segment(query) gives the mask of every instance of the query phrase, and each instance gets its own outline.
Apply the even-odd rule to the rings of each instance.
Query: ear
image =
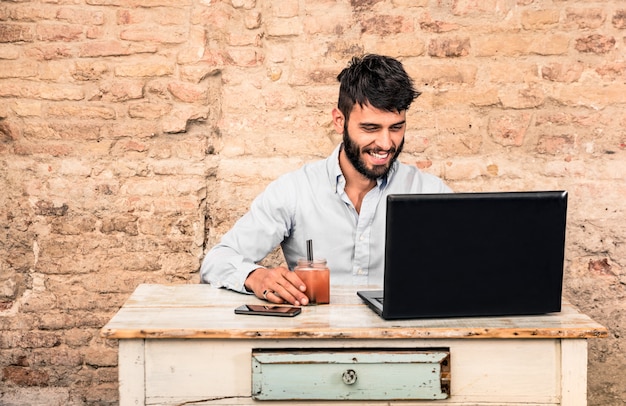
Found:
[[[340,134],[343,134],[344,130],[345,118],[343,114],[339,109],[335,107],[332,111],[332,118],[334,127],[336,132]]]

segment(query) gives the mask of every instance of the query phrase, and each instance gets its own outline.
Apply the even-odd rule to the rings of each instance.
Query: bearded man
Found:
[[[335,129],[344,139],[326,159],[310,163],[293,172],[285,174],[270,184],[253,202],[250,209],[205,256],[200,270],[202,282],[257,296],[273,303],[289,303],[297,306],[308,304],[304,282],[292,271],[299,258],[307,258],[307,240],[314,241],[316,257],[326,258],[331,274],[331,284],[336,285],[382,285],[384,264],[386,196],[392,194],[451,192],[450,188],[439,178],[397,161],[404,143],[407,109],[419,95],[400,61],[390,57],[370,54],[363,57],[354,57],[338,76],[340,84],[338,104],[332,111],[332,120]],[[288,267],[263,267],[257,263],[280,244]]]

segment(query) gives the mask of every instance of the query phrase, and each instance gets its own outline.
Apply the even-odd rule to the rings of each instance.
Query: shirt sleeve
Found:
[[[202,282],[209,283],[213,286],[226,288],[248,294],[244,285],[247,276],[254,270],[261,267],[258,263],[262,259],[281,243],[290,233],[297,194],[289,182],[287,177],[283,176],[269,185],[253,202],[249,211],[237,221],[231,230],[226,233],[220,242],[207,253],[202,263],[200,273]]]

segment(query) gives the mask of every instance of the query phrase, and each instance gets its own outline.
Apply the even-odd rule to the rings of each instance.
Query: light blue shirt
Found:
[[[289,268],[293,270],[299,258],[306,258],[306,241],[312,239],[315,259],[325,258],[331,271],[331,284],[352,285],[382,285],[384,264],[386,196],[390,194],[407,193],[435,193],[452,192],[441,179],[421,171],[416,167],[395,161],[386,178],[378,180],[377,185],[364,197],[359,214],[345,192],[345,179],[340,168],[338,159],[340,144],[327,159],[307,164],[295,171],[286,174],[269,184],[265,191],[254,200],[249,211],[223,237],[221,241],[206,254],[200,270],[202,282],[246,293],[244,283],[249,273],[260,267],[257,263],[280,244]]]

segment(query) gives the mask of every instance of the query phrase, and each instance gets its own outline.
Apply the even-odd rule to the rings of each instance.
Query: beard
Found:
[[[372,150],[376,152],[377,148],[366,148],[362,149],[351,139],[346,124],[344,127],[343,137],[344,151],[349,161],[357,171],[368,179],[375,181],[386,176],[390,170],[392,165],[396,160],[403,148],[404,142],[404,137],[398,147],[392,147],[388,152],[393,156],[386,165],[375,165],[369,168],[367,166],[361,155]]]

